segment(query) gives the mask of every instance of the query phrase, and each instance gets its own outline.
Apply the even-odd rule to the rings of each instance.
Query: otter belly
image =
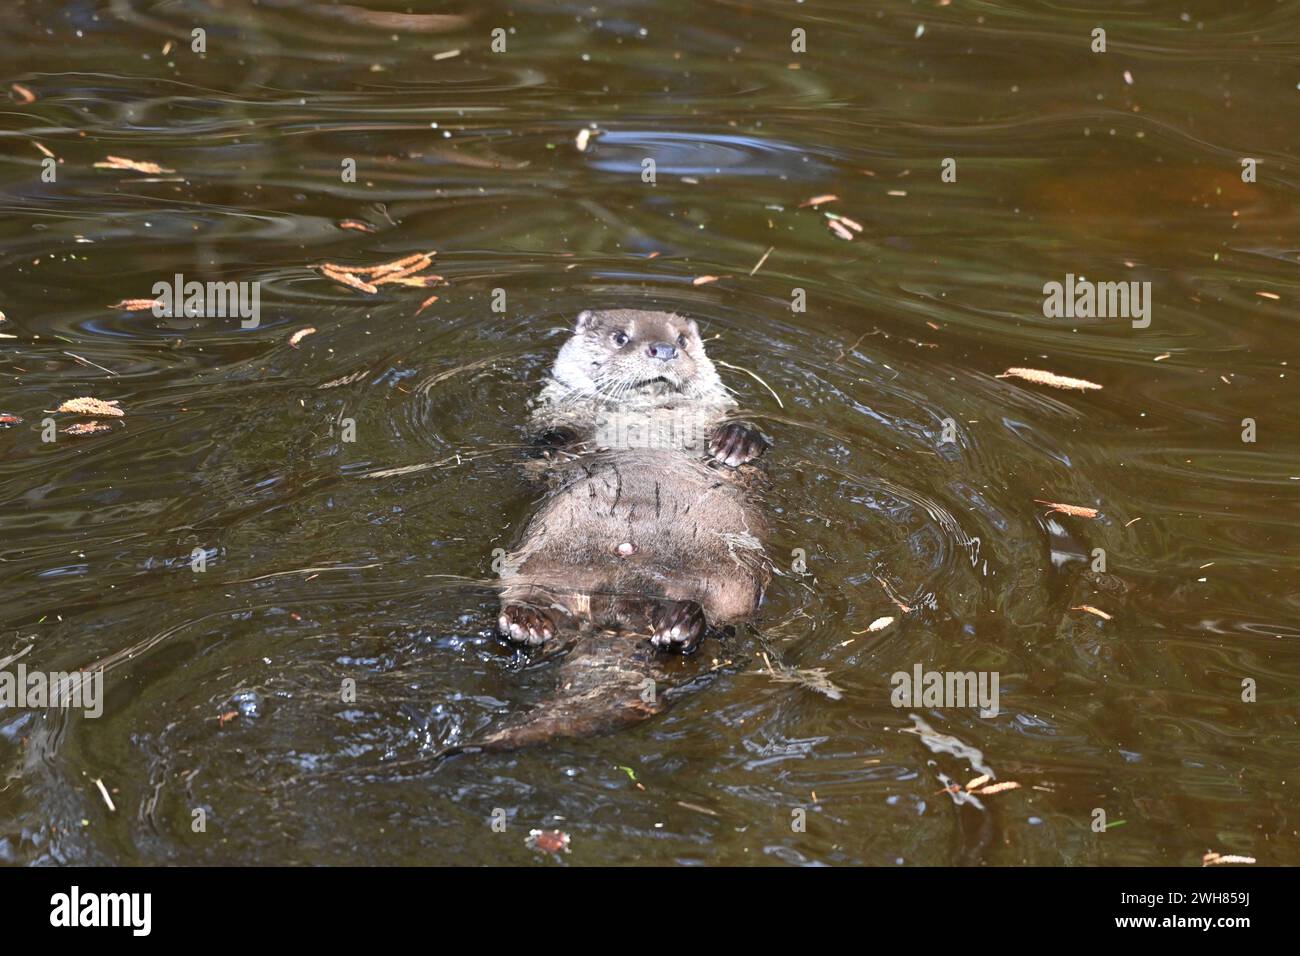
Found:
[[[638,603],[657,600],[698,602],[709,624],[726,625],[749,618],[757,607],[769,572],[760,541],[761,519],[741,482],[735,477],[674,451],[620,451],[595,454],[566,464],[554,490],[528,524],[519,548],[510,556],[504,576],[508,600],[528,593],[544,595],[570,615],[600,625],[636,625]]]

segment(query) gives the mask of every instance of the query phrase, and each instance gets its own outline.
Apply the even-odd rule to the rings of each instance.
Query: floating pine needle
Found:
[[[384,277],[376,281],[376,285],[388,283],[417,288],[429,288],[445,280],[442,275],[431,275],[419,276],[406,275],[395,277]]]
[[[1233,855],[1222,855],[1213,851],[1208,851],[1203,856],[1203,866],[1219,865],[1224,864],[1252,864],[1256,863],[1256,859],[1252,857]]]
[[[718,812],[706,807],[682,801],[677,801],[677,805],[687,809],[714,817],[719,817]]]
[[[1085,612],[1096,616],[1107,621],[1112,620],[1113,616],[1110,614],[1090,605],[1073,606],[1071,609]]]
[[[121,408],[117,407],[121,402],[117,400],[105,401],[90,397],[80,397],[63,402],[55,411],[62,413],[66,413],[97,417],[123,417],[125,413]]]
[[[888,597],[903,614],[908,614],[913,610],[912,606],[902,602],[892,587],[883,579],[876,575],[876,579]]]
[[[814,207],[833,202],[838,201],[839,197],[834,194],[822,194],[805,200],[799,204],[799,208],[803,208]]]
[[[839,223],[847,227],[857,233],[863,232],[864,227],[859,223],[849,217],[831,212],[824,212],[823,215],[827,217],[828,221]]]
[[[971,793],[983,796],[990,795],[1010,790],[1018,789],[1022,786],[1017,782],[1008,781],[997,783],[977,790],[970,790]]]
[[[751,276],[755,275],[764,264],[773,251],[775,246],[770,246],[751,270],[749,274]]]
[[[118,376],[116,372],[75,353],[65,350],[63,354],[67,355],[84,364],[92,366],[106,372],[111,375]]]
[[[370,278],[373,283],[377,285],[387,281],[392,281],[419,272],[431,264],[431,257],[426,254],[410,259],[387,264],[371,271]]]
[[[1001,378],[1019,378],[1034,383],[1062,389],[1075,390],[1099,390],[1103,386],[1086,380],[1062,376],[1052,372],[1037,369],[1012,367],[996,377]]]
[[[367,273],[374,277],[392,273],[403,273],[411,271],[408,267],[421,262],[426,266],[437,251],[430,251],[411,255],[401,259],[371,267],[350,267],[335,266],[338,271]]]
[[[377,30],[389,31],[400,34],[413,33],[444,33],[467,29],[472,21],[471,17],[463,14],[425,13],[408,13],[374,10],[356,5],[337,3],[313,5],[312,16],[324,17]]]
[[[111,812],[116,812],[115,806],[106,787],[101,779],[96,778],[94,782],[98,788],[100,793]]]
[[[152,310],[155,306],[160,305],[160,300],[156,299],[144,299],[125,299],[113,304],[107,306],[105,308],[129,311],[139,311]]]
[[[783,403],[778,394],[761,378],[755,373],[750,370],[740,366],[731,364],[718,359],[714,359],[714,364],[723,366],[732,369],[744,372],[749,375],[757,381],[772,394],[779,407],[784,408]]]
[[[1035,502],[1047,506],[1053,511],[1062,513],[1073,516],[1087,518],[1096,518],[1100,512],[1096,509],[1087,507],[1051,502],[1038,499],[1034,499]]]
[[[95,168],[103,168],[134,171],[149,174],[175,173],[175,170],[162,167],[156,163],[132,160],[124,157],[108,156],[105,161],[93,163]]]
[[[369,224],[358,220],[348,219],[341,221],[337,224],[339,228],[369,233],[374,233],[377,231],[375,227]]]

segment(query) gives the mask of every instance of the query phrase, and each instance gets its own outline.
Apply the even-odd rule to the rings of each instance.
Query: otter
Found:
[[[536,648],[564,634],[577,640],[559,668],[559,696],[477,742],[477,749],[511,749],[564,736],[580,736],[662,711],[666,696],[646,692],[647,681],[662,682],[666,654],[692,652],[705,634],[749,620],[758,608],[772,571],[762,544],[766,524],[758,504],[756,461],[772,444],[754,425],[729,418],[736,405],[707,355],[696,321],[672,313],[623,309],[581,311],[529,416],[535,467],[547,490],[502,567],[499,631],[507,640]]]

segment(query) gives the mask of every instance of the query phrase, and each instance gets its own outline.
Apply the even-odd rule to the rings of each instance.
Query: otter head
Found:
[[[696,321],[670,313],[634,310],[584,311],[578,315],[573,335],[561,349],[554,370],[555,379],[572,391],[618,403],[670,401],[679,396],[691,399],[722,397],[725,391],[713,365],[705,353]]]

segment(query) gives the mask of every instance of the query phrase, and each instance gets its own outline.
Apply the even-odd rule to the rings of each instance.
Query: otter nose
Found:
[[[647,353],[650,357],[662,360],[670,360],[676,358],[677,354],[677,350],[673,345],[663,342],[657,342],[647,346]]]

